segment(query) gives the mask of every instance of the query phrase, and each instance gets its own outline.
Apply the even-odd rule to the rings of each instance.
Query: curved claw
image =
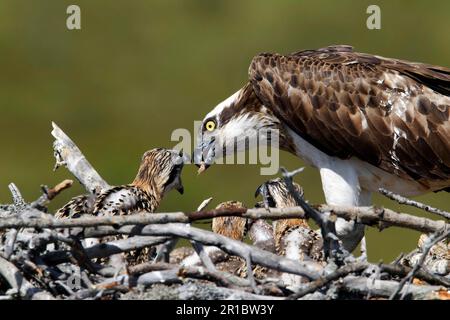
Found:
[[[268,183],[263,183],[256,189],[255,194],[255,198],[259,196],[260,195],[262,196],[264,205],[264,208],[270,212],[271,202],[270,204],[271,197],[267,184]]]

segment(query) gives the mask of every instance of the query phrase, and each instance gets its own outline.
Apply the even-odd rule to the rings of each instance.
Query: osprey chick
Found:
[[[243,241],[245,237],[247,230],[247,219],[245,218],[234,216],[223,216],[219,217],[212,218],[212,231],[218,234],[226,236],[231,238],[235,240]],[[229,201],[219,204],[215,209],[223,209],[244,208],[244,206],[241,202],[237,201]]]
[[[212,221],[212,231],[217,233],[239,241],[243,241],[249,229],[249,221],[245,218],[233,216],[225,216],[223,217],[215,217]],[[236,256],[229,256],[216,264],[217,270],[225,271],[243,277],[247,277],[247,266],[243,258]],[[245,208],[244,204],[238,201],[229,201],[219,204],[215,209],[243,209]],[[264,278],[269,274],[267,268],[257,265],[252,268],[253,275],[259,279]]]
[[[296,261],[313,260],[320,263],[324,261],[323,244],[321,234],[311,229],[306,220],[295,218],[293,219],[282,219],[274,220],[273,225],[276,252],[280,255]],[[262,195],[265,207],[285,208],[299,206],[299,205],[288,189],[285,183],[282,179],[279,178],[270,180],[259,186],[254,196]],[[281,278],[287,287],[293,287],[301,285],[304,280],[301,276],[284,273],[283,272]],[[293,183],[296,191],[303,197],[303,188],[296,183]]]
[[[216,217],[212,219],[212,232],[240,241],[243,241],[247,232],[247,219],[235,216],[224,216],[220,217]],[[237,256],[232,256],[228,255],[226,259],[224,259],[216,264],[218,270],[230,272],[230,273],[239,275],[239,271],[245,263],[243,259]],[[228,201],[219,204],[216,208],[217,210],[224,209],[228,209],[232,210],[234,208],[241,209],[246,207],[240,201]]]
[[[323,245],[322,239],[320,234],[312,230],[305,219],[292,218],[294,219],[282,219],[274,220],[273,225],[273,230],[276,250],[278,254],[287,256],[292,259],[301,260],[310,258],[317,261],[323,261],[324,258],[322,249]],[[254,196],[262,195],[265,207],[284,208],[299,206],[299,205],[289,191],[285,183],[282,179],[279,178],[270,180],[259,186]],[[303,187],[294,182],[294,186],[299,195],[303,197]]]
[[[184,190],[181,181],[181,173],[185,159],[182,152],[160,148],[156,148],[146,152],[142,157],[138,172],[134,180],[131,184],[112,187],[103,191],[97,195],[82,195],[74,198],[70,201],[54,215],[58,218],[75,218],[83,214],[104,215],[126,215],[136,212],[154,212],[158,207],[164,195],[173,189],[177,190],[182,194]],[[140,250],[130,252],[125,255],[129,264],[134,264],[147,261],[150,254],[149,248],[145,248]],[[109,241],[120,238],[124,238],[126,236],[114,236],[103,239],[103,241]]]

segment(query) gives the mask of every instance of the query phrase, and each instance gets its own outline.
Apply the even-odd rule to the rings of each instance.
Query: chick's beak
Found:
[[[198,166],[199,168],[197,172],[199,174],[203,173],[203,172],[210,166],[208,165],[204,162],[200,162],[202,163]]]

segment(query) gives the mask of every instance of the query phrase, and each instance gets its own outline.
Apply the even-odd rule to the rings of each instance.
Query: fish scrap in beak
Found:
[[[197,172],[199,174],[203,173],[203,172],[210,166],[205,163],[205,162],[201,162],[201,163]]]

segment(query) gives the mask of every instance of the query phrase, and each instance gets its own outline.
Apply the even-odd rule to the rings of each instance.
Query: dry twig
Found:
[[[422,203],[414,200],[409,199],[400,195],[387,190],[382,188],[379,189],[380,193],[393,200],[401,204],[412,206],[423,210],[432,213],[436,214],[443,217],[447,219],[450,219],[450,212],[445,211]]]

